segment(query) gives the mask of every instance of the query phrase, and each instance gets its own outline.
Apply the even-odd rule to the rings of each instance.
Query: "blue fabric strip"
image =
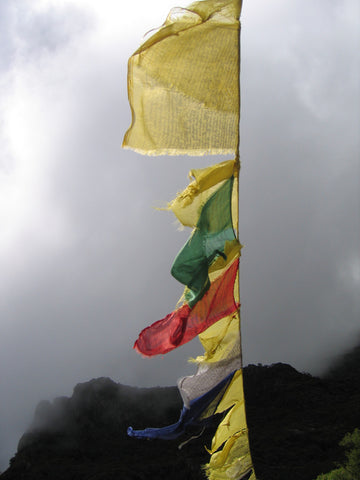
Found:
[[[213,400],[223,392],[223,393],[235,374],[235,371],[231,373],[212,389],[208,392],[190,402],[190,408],[183,407],[178,421],[171,425],[160,428],[147,428],[143,430],[135,430],[130,426],[127,430],[128,436],[137,438],[148,439],[156,439],[169,440],[178,438],[182,434],[186,433],[186,429],[191,426],[202,426],[209,422],[218,404],[222,397],[222,394],[211,412],[203,418],[201,418],[202,415],[211,404]]]

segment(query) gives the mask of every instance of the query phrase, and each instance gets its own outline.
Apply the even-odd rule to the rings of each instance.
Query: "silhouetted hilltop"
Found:
[[[319,473],[330,471],[334,468],[334,462],[341,459],[343,453],[338,444],[344,434],[360,425],[360,384],[347,383],[343,378],[339,381],[332,379],[322,379],[298,372],[289,365],[277,364],[270,366],[250,366],[244,369],[244,377],[248,423],[253,458],[257,474],[260,480],[314,480]],[[360,363],[351,365],[355,370],[359,370]]]
[[[135,428],[166,425],[177,420],[182,404],[176,387],[143,389],[118,384],[107,378],[100,378],[76,385],[72,398],[60,397],[51,402],[40,402],[36,409],[32,425],[19,441],[18,452],[12,460],[9,469],[0,476],[1,480],[120,480],[178,480],[196,480],[204,478],[200,467],[209,459],[204,445],[209,446],[216,426],[211,427],[200,438],[192,440],[179,451],[178,446],[185,438],[175,441],[141,441],[126,436],[126,429],[130,424]],[[247,406],[247,414],[252,454],[258,480],[314,480],[319,473],[331,470],[343,454],[337,445],[344,434],[360,426],[360,382],[352,381],[359,372],[359,347],[351,357],[346,357],[345,374],[340,374],[341,368],[333,366],[332,373],[321,379],[297,371],[289,365],[280,363],[269,366],[253,365],[244,368],[244,383]]]

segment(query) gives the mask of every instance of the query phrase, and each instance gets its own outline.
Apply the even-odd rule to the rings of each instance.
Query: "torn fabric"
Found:
[[[194,155],[235,153],[238,143],[239,121],[239,90],[238,86],[239,66],[239,18],[241,3],[237,0],[207,0],[193,3],[186,8],[173,9],[160,29],[141,45],[128,61],[128,95],[132,113],[132,123],[124,138],[123,146],[148,155],[159,155],[164,154],[177,155],[181,154]]]

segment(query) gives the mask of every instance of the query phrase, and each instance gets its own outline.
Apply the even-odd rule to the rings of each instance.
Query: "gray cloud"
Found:
[[[69,394],[76,383],[98,376],[110,376],[117,381],[144,386],[174,384],[177,378],[194,370],[185,363],[188,356],[200,353],[198,339],[163,358],[143,360],[131,348],[140,330],[172,310],[183,290],[169,275],[171,263],[190,232],[178,230],[171,213],[154,210],[152,206],[162,206],[187,184],[187,170],[217,161],[213,158],[146,158],[121,149],[122,137],[129,123],[130,115],[126,97],[126,59],[129,46],[122,36],[108,38],[100,33],[107,29],[93,13],[72,5],[37,10],[18,2],[22,9],[3,32],[5,57],[1,122],[7,128],[0,140],[0,148],[10,158],[0,172],[0,181],[7,208],[2,210],[7,231],[0,246],[1,270],[0,433],[1,464],[4,469],[39,400]],[[299,369],[318,373],[333,355],[358,339],[360,306],[358,301],[360,220],[359,179],[359,59],[353,47],[359,30],[356,1],[319,2],[304,9],[302,3],[279,1],[272,5],[262,2],[244,4],[242,40],[242,91],[240,213],[240,238],[244,246],[241,267],[241,285],[244,361],[254,363],[289,362]],[[1,2],[1,8],[8,18],[15,13],[9,2]],[[133,32],[140,41],[143,30]],[[167,12],[159,12],[160,23]]]
[[[343,348],[359,330],[359,303],[354,293],[359,284],[358,276],[344,283],[344,271],[351,262],[353,271],[359,268],[359,113],[358,109],[359,89],[355,79],[360,77],[358,59],[351,54],[354,30],[348,30],[354,17],[342,15],[343,25],[339,27],[339,5],[321,5],[321,12],[326,12],[318,22],[318,4],[305,12],[297,11],[299,24],[289,23],[279,32],[278,22],[271,33],[269,46],[275,53],[264,58],[263,49],[244,57],[244,35],[242,69],[243,99],[242,136],[243,172],[241,187],[243,204],[242,230],[246,246],[242,266],[242,287],[244,324],[243,333],[249,337],[244,346],[246,357],[252,361],[260,360],[266,363],[286,359],[299,368],[319,372],[334,351]],[[351,3],[347,1],[345,10],[350,9]]]

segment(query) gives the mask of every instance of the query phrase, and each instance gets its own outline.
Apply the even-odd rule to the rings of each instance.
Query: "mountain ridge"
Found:
[[[142,441],[127,437],[126,430],[129,425],[135,428],[166,425],[177,421],[182,404],[177,387],[140,388],[123,385],[104,377],[77,384],[71,397],[58,397],[52,402],[42,401],[36,407],[33,422],[20,439],[17,452],[11,461],[8,469],[0,476],[0,480],[86,480],[140,480],[149,479],[196,480],[205,478],[201,466],[209,460],[204,445],[209,446],[218,420],[199,438],[192,440],[179,450],[178,446],[185,438],[173,441]],[[288,364],[278,363],[269,366],[249,365],[244,368],[244,385],[251,451],[258,480],[314,480],[318,474],[334,469],[334,462],[342,460],[343,453],[338,444],[344,434],[360,426],[360,346],[341,359],[336,362],[322,378],[299,372]]]

